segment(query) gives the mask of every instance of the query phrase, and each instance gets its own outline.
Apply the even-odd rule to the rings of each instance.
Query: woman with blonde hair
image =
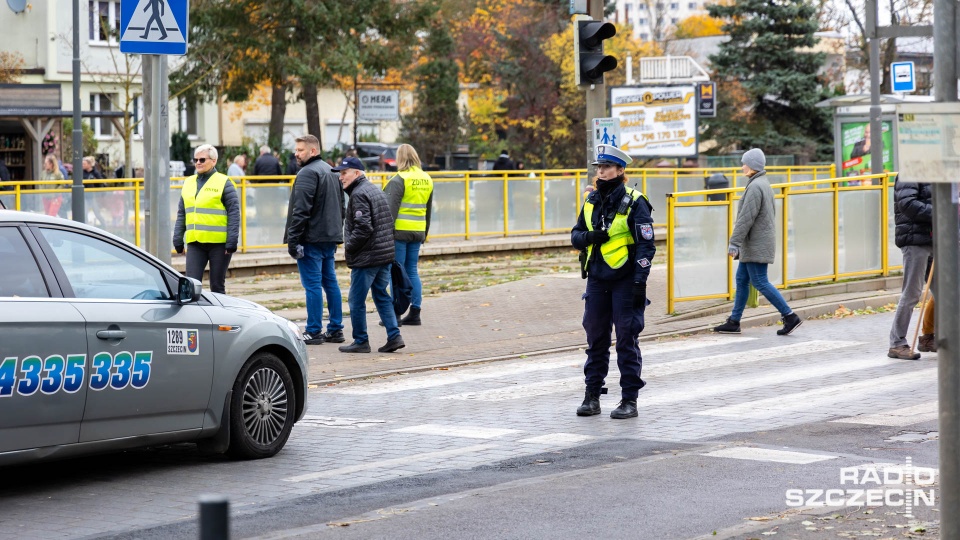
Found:
[[[413,286],[410,311],[407,315],[398,321],[402,325],[421,325],[422,285],[417,268],[420,249],[428,234],[431,216],[433,182],[429,175],[421,169],[421,161],[415,149],[410,144],[401,144],[397,150],[397,174],[384,187],[395,223],[394,235],[395,239],[396,261],[403,266]]]
[[[60,170],[58,159],[52,154],[47,154],[44,159],[44,164],[40,176],[40,181],[65,180]],[[63,198],[62,194],[53,194],[44,197],[43,200],[44,211],[46,215],[54,216],[58,215],[63,202]],[[62,184],[48,185],[42,185],[42,189],[58,189],[66,187]]]

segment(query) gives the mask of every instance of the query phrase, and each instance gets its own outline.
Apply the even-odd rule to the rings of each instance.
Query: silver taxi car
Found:
[[[130,243],[91,226],[37,214],[0,210],[0,465],[193,440],[205,452],[227,452],[242,459],[274,456],[284,446],[295,422],[305,413],[307,389],[306,350],[299,327],[257,304],[230,296],[202,291],[199,281],[186,277]]]

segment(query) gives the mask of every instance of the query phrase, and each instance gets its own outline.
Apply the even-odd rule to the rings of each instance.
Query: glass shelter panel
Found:
[[[789,227],[788,232],[789,260],[788,279],[802,279],[823,276],[832,276],[834,272],[833,264],[834,238],[833,193],[816,193],[812,194],[794,194],[789,197]]]
[[[728,284],[727,273],[727,206],[709,206],[707,207],[681,207],[676,209],[676,219],[674,245],[675,281],[674,296],[685,297],[727,293]]]
[[[844,191],[839,193],[839,273],[877,270],[881,269],[880,191]]]

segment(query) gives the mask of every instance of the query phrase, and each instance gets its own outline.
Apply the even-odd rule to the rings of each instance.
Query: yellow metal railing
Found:
[[[886,276],[900,265],[890,265],[889,232],[891,213],[889,205],[889,193],[894,184],[896,172],[841,178],[828,178],[799,182],[772,184],[776,199],[782,202],[778,217],[782,231],[780,251],[781,273],[778,289],[796,285],[871,275]],[[726,211],[726,239],[731,238],[736,220],[735,202],[739,200],[745,188],[739,187],[730,189],[692,191],[667,194],[667,313],[674,313],[676,302],[716,299],[734,300],[734,260],[725,256],[722,264],[703,253],[698,254],[702,272],[726,272],[726,291],[716,293],[684,296],[677,294],[677,239],[678,225],[677,210],[683,208],[725,207]],[[792,218],[790,214],[790,198],[817,194],[831,194],[832,205],[829,211],[832,218],[832,272],[790,279],[790,246]],[[879,191],[878,221],[865,225],[879,227],[879,267],[864,270],[841,272],[840,241],[841,221],[851,220],[851,228],[858,225],[853,223],[859,217],[861,224],[866,216],[849,215],[841,219],[840,202],[842,192],[866,192]],[[819,256],[815,253],[795,253],[795,259]]]
[[[584,168],[518,171],[431,171],[435,190],[430,238],[465,238],[561,233],[568,232],[575,222],[583,201],[582,193],[590,181]],[[294,176],[272,176],[242,177],[235,180],[241,200],[241,228],[240,251],[281,248],[287,203]],[[144,227],[143,178],[127,178],[104,180],[84,180],[89,222],[142,246]],[[627,169],[628,182],[650,196],[657,210],[661,210],[667,192],[680,192],[703,185],[704,178],[716,173],[725,174],[735,186],[738,168],[673,169]],[[69,181],[24,181],[0,182],[0,196],[11,209],[44,212],[49,211],[48,199],[61,198],[60,216],[67,217],[71,214]],[[832,176],[832,166],[770,167],[768,174],[773,178],[782,177],[789,181],[800,178],[819,181]],[[175,215],[183,177],[171,178],[171,215]],[[381,186],[396,174],[392,172],[367,172],[368,179]],[[101,183],[106,187],[90,187]]]

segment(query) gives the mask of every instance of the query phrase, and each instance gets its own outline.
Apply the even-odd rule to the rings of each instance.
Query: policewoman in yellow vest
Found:
[[[397,321],[402,325],[421,325],[422,284],[417,269],[420,249],[427,236],[430,224],[433,190],[433,183],[431,177],[421,169],[421,161],[415,149],[410,144],[401,144],[397,150],[397,163],[398,173],[384,187],[395,222],[394,236],[395,240],[396,259],[404,268],[413,285],[411,306],[408,314]]]
[[[583,322],[588,344],[584,368],[586,389],[583,404],[576,410],[579,416],[600,415],[600,395],[607,392],[603,385],[608,372],[612,329],[616,328],[616,347],[618,368],[620,372],[621,400],[617,408],[610,413],[611,418],[622,419],[638,416],[637,405],[638,392],[646,384],[641,378],[642,359],[637,338],[644,327],[644,311],[647,304],[646,284],[655,251],[651,205],[644,195],[627,185],[624,169],[633,159],[614,146],[600,145],[597,149],[597,168],[596,189],[588,195],[571,236],[573,246],[581,251],[582,272],[587,281],[583,298],[585,306]]]
[[[232,179],[215,170],[218,154],[213,146],[205,144],[196,148],[194,161],[197,174],[187,178],[182,188],[176,223],[174,227],[173,244],[178,254],[186,251],[186,275],[201,281],[208,262],[210,266],[210,291],[225,294],[225,279],[230,260],[238,246],[240,222],[240,206],[238,193]]]

